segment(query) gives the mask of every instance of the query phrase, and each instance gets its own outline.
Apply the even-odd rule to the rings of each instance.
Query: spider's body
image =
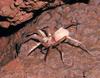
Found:
[[[40,30],[39,31],[41,36],[42,36],[41,40],[41,44],[46,47],[54,46],[58,44],[64,40],[68,38],[69,34],[68,30],[65,29],[61,27],[59,30],[58,30],[53,34],[48,34],[48,36],[46,36],[44,32]]]
[[[68,43],[76,47],[78,47],[85,51],[89,54],[89,52],[83,44],[79,41],[70,37],[69,35],[69,31],[66,29],[62,27],[60,28],[52,34],[52,32],[48,31],[50,32],[47,32],[41,29],[40,31],[39,29],[37,35],[36,33],[30,36],[30,38],[29,36],[27,40],[33,39],[34,41],[34,39],[37,40],[38,40],[38,41],[35,46],[33,46],[30,50],[28,55],[32,53],[32,51],[39,47],[41,44],[46,50],[47,48],[47,52],[45,52],[46,54],[45,59],[46,61],[46,57],[48,53],[50,48],[53,47],[55,47],[58,52],[60,53],[62,61],[63,61],[62,57],[62,53],[59,49],[58,47],[57,49],[57,45],[61,43],[61,42]]]

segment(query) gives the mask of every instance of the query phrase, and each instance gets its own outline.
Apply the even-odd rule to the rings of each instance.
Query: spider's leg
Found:
[[[31,40],[35,41],[34,40],[34,38],[27,38],[23,40],[21,44],[23,44]]]
[[[22,39],[24,40],[20,40],[20,43],[16,43],[15,45],[17,56],[19,54],[21,46],[25,43],[31,40],[34,40],[34,38],[28,37],[24,38]]]
[[[41,41],[41,38],[43,38],[37,35],[38,34],[35,34],[28,36],[24,38],[23,39],[21,43],[22,44],[23,44],[31,40],[37,41]]]
[[[36,45],[31,48],[28,54],[28,57],[40,44],[41,46],[41,43],[37,43]]]
[[[63,57],[61,50],[56,46],[57,47],[55,47],[58,52],[59,52],[62,63],[64,64]]]
[[[29,35],[25,37],[21,43],[21,45],[31,40],[38,42],[35,44],[36,45],[32,47],[29,52],[28,55],[30,55],[33,51],[34,50],[41,44],[40,42],[42,41],[40,41],[42,37],[41,37],[37,34],[34,33],[33,35]]]
[[[64,41],[67,43],[73,46],[78,47],[84,51],[88,54],[91,55],[90,52],[86,47],[86,46],[79,41],[70,37],[66,38],[69,40]]]
[[[46,51],[45,58],[44,56],[44,61],[46,61],[49,51],[51,47],[48,47]]]
[[[40,28],[40,30],[43,30],[48,28],[50,26],[47,26]]]
[[[30,33],[26,35],[26,34],[22,36],[27,37],[31,36],[38,33],[33,33],[35,32],[31,33]]]
[[[76,22],[72,22],[74,23],[70,24],[66,27],[63,28],[67,29],[73,26],[75,26],[76,28],[76,32],[78,28],[77,27],[80,23]]]

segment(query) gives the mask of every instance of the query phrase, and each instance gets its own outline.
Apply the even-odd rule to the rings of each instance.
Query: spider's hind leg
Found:
[[[90,52],[86,47],[86,46],[79,41],[70,37],[68,37],[68,39],[64,42],[70,44],[72,46],[77,47],[81,49],[87,53],[88,54],[92,56],[90,53]]]

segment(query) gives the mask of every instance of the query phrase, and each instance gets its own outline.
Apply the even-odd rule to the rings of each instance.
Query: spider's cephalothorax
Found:
[[[40,46],[40,45],[44,46],[42,47],[46,49],[45,55],[46,54],[44,59],[46,60],[46,58],[50,48],[53,47],[60,53],[61,59],[63,63],[62,53],[57,46],[59,46],[57,45],[61,43],[61,42],[70,44],[70,45],[81,48],[83,50],[89,54],[89,52],[85,46],[86,45],[84,45],[79,41],[70,37],[69,35],[69,31],[66,29],[62,27],[60,28],[53,33],[52,33],[49,28],[49,31],[45,31],[42,29],[38,30],[38,33],[33,33],[32,35],[28,36],[28,40],[27,38],[28,41],[32,39],[33,40],[37,40],[38,41],[35,46],[33,46],[30,50],[28,55],[30,55],[33,51],[34,50]]]

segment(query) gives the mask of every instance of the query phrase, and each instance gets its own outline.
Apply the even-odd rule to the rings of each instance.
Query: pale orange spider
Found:
[[[41,50],[46,50],[46,52],[43,52],[46,54],[44,60],[46,60],[47,55],[51,47],[52,48],[53,47],[54,48],[60,53],[61,59],[63,63],[62,53],[57,46],[59,45],[57,44],[63,43],[61,42],[66,43],[67,43],[73,46],[78,47],[85,51],[86,52],[91,55],[85,46],[86,45],[84,45],[79,41],[70,37],[69,35],[69,31],[66,29],[62,27],[61,27],[53,33],[49,31],[47,32],[42,29],[38,30],[38,33],[34,33],[30,35],[27,36],[27,40],[24,42],[30,41],[28,40],[33,40],[37,41],[35,46],[33,46],[30,50],[28,55],[29,55],[37,48],[41,46],[44,46],[42,47],[43,49]]]

